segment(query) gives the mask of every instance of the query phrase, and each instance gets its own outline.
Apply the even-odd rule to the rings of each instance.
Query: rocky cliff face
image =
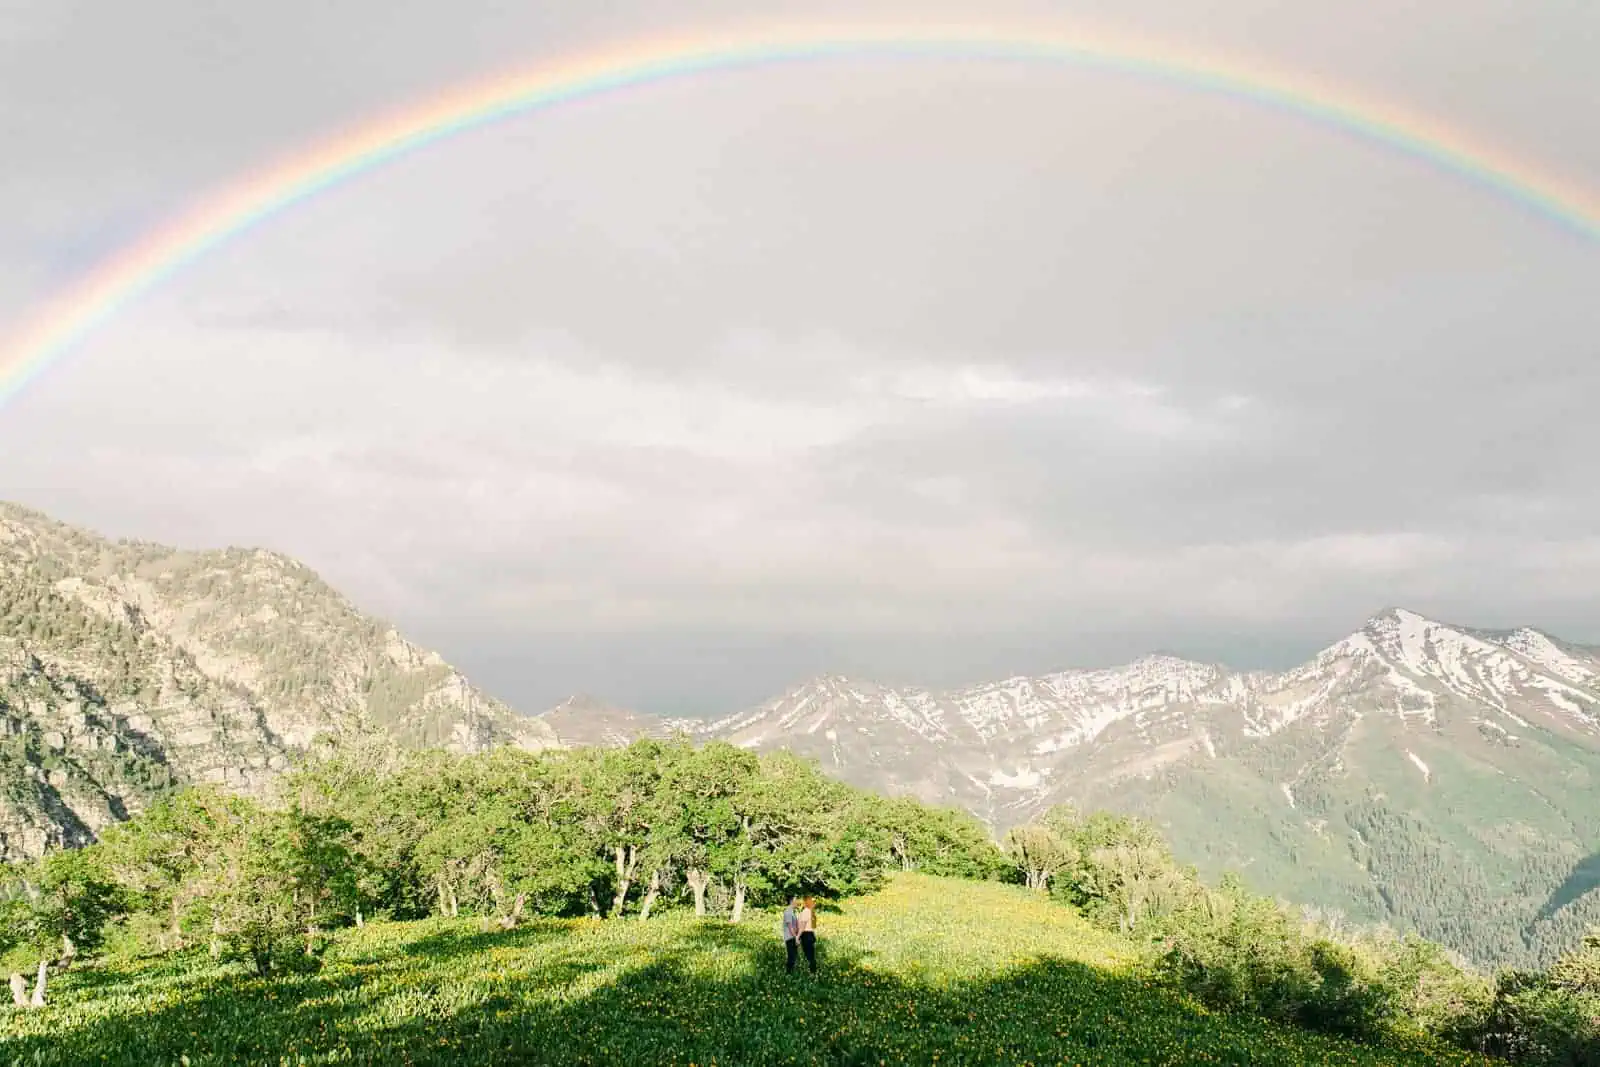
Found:
[[[474,751],[505,743],[536,749],[555,743],[552,731],[478,691],[436,654],[409,643],[390,626],[364,616],[301,564],[266,551],[185,552],[151,544],[112,543],[19,508],[0,504],[0,859],[36,856],[46,845],[80,843],[174,785],[209,781],[235,791],[259,794],[317,735],[383,732],[406,744]]]

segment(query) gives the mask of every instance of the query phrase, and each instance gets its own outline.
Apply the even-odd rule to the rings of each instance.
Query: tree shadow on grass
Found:
[[[542,942],[560,939],[572,932],[573,924],[552,920],[528,920],[511,930],[480,926],[474,928],[448,927],[408,942],[403,947],[406,955],[424,957],[436,961],[448,961],[464,956],[475,956],[491,950],[530,950]]]
[[[1018,1063],[1303,1065],[1444,1063],[1446,1059],[1365,1049],[1250,1020],[1219,1018],[1130,977],[1067,960],[1044,959],[972,981],[915,980],[887,972],[872,955],[822,940],[819,974],[785,974],[783,945],[762,929],[683,923],[647,951],[559,935],[568,925],[506,934],[425,936],[320,975],[262,981],[199,973],[170,1000],[118,1002],[117,1011],[57,1009],[45,1032],[7,1039],[0,1062],[42,1054],[41,1063],[173,1064],[186,1054],[191,1065],[309,1063],[532,1065],[720,1064],[736,1067],[802,1063],[842,1067],[886,1063],[1010,1064]],[[486,952],[521,945],[523,953]]]

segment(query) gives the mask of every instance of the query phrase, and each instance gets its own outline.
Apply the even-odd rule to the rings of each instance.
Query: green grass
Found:
[[[340,934],[318,974],[260,980],[202,957],[85,969],[63,977],[44,1011],[6,1011],[0,1063],[166,1065],[339,1063],[432,1064],[686,1064],[754,1067],[764,1064],[1442,1064],[1479,1062],[1457,1055],[1372,1049],[1212,1012],[1149,987],[1135,976],[1129,945],[1019,888],[900,875],[881,893],[823,913],[819,923],[821,974],[784,974],[775,914],[756,912],[742,927],[673,915],[640,922],[540,921],[516,932],[484,932],[471,920],[372,925]]]

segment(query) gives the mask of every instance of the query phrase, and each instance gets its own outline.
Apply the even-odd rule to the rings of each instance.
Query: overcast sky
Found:
[[[862,58],[692,77],[509,120],[409,156],[293,209],[202,259],[120,315],[0,413],[0,495],[104,532],[189,546],[264,545],[291,554],[525,711],[539,711],[575,691],[662,713],[732,710],[825,671],[934,686],[1125,660],[1155,649],[1255,667],[1294,663],[1391,604],[1478,626],[1536,624],[1577,640],[1600,640],[1600,244],[1419,161],[1258,105],[1073,67]],[[0,336],[95,264],[212,190],[319,139],[464,81],[669,31],[945,16],[1020,28],[1086,20],[1181,47],[1247,57],[1427,114],[1577,188],[1600,191],[1600,6],[1583,0],[1417,0],[1403,5],[1263,0],[917,3],[594,0],[556,4],[292,0],[263,4],[0,0]]]

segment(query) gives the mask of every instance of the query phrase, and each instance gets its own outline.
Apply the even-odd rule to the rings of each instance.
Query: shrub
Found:
[[[1487,1053],[1534,1067],[1600,1067],[1600,999],[1566,989],[1541,973],[1507,972],[1498,978],[1495,998],[1482,1038],[1482,1048]]]
[[[1468,1049],[1478,1048],[1495,997],[1492,983],[1453,960],[1445,948],[1412,935],[1377,946],[1383,955],[1381,963],[1383,982],[1394,992],[1396,1013],[1417,1031]]]
[[[1549,976],[1556,985],[1573,993],[1600,997],[1600,928],[1594,928],[1587,933],[1580,947],[1565,956],[1552,966]]]

